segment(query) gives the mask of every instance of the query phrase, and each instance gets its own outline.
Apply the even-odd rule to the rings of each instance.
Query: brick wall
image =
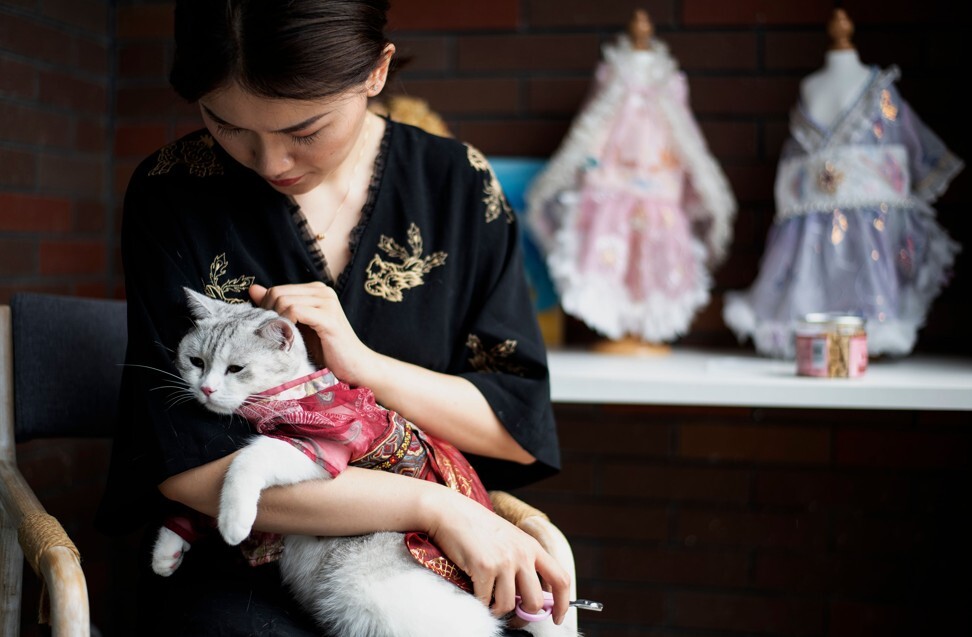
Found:
[[[6,300],[12,292],[25,289],[90,296],[104,296],[114,292],[111,276],[114,230],[110,178],[112,159],[110,150],[112,94],[110,11],[108,0],[49,0],[0,3],[0,299]]]
[[[959,577],[971,564],[959,541],[968,534],[957,518],[969,469],[968,417],[962,414],[616,407],[558,407],[566,461],[564,474],[522,494],[545,508],[570,537],[577,552],[581,594],[608,603],[607,613],[582,617],[588,637],[643,635],[663,637],[947,635],[971,632],[960,601],[970,590]],[[412,58],[388,89],[424,97],[445,117],[452,131],[490,155],[548,156],[558,146],[587,90],[601,44],[623,27],[635,7],[647,8],[658,33],[687,73],[693,110],[741,205],[729,261],[717,272],[714,300],[697,320],[685,344],[735,345],[721,321],[721,293],[751,283],[773,213],[773,178],[799,80],[821,64],[827,40],[823,27],[835,6],[843,6],[856,24],[855,42],[864,62],[901,67],[901,93],[960,158],[972,159],[955,84],[968,62],[954,2],[805,1],[631,0],[393,0],[391,24],[400,53]],[[172,2],[145,0],[0,0],[0,302],[20,288],[96,296],[120,295],[116,242],[121,197],[134,164],[158,146],[199,125],[198,114],[170,91],[166,81]],[[34,442],[18,449],[31,482],[77,537],[89,572],[94,620],[107,635],[117,634],[129,601],[117,592],[127,570],[111,559],[119,547],[90,532],[90,516],[107,449],[102,443]],[[972,341],[962,319],[972,311],[969,258],[961,254],[951,284],[934,305],[917,349],[971,354]],[[942,223],[957,240],[970,243],[969,176],[966,170],[937,204]],[[582,343],[592,335],[570,320],[567,339]],[[27,606],[24,635],[38,634]]]

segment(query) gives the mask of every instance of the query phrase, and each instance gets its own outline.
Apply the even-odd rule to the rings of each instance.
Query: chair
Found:
[[[87,585],[77,549],[59,521],[49,515],[18,469],[15,444],[41,438],[109,437],[114,422],[127,334],[124,301],[87,299],[57,295],[22,293],[13,296],[9,306],[0,306],[0,508],[0,637],[14,637],[20,633],[23,558],[40,578],[47,597],[42,597],[41,622],[50,624],[52,637],[91,635]],[[566,538],[543,513],[505,492],[490,492],[496,511],[538,539],[575,579],[573,556]],[[571,608],[566,621],[576,627],[576,610]],[[57,400],[52,400],[50,387],[58,387]]]
[[[87,584],[76,547],[59,521],[49,515],[24,478],[17,465],[15,444],[45,438],[110,437],[115,415],[127,334],[124,302],[30,293],[15,294],[9,305],[0,307],[0,361],[3,377],[0,386],[0,564],[0,635],[11,636],[20,634],[23,556],[42,581],[40,621],[50,624],[53,635],[88,635],[90,631]]]

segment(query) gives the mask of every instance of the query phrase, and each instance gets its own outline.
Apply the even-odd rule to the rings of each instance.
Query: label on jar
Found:
[[[825,377],[829,376],[829,361],[830,335],[826,333],[820,333],[809,335],[796,335],[797,374],[804,376]]]

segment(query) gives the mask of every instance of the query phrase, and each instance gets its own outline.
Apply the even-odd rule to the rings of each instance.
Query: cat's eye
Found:
[[[231,365],[227,366],[226,371],[229,374],[235,374],[243,370],[244,368],[243,366],[235,365]]]
[[[204,368],[204,363],[202,359],[198,357],[189,357],[189,360],[192,365],[200,369]]]

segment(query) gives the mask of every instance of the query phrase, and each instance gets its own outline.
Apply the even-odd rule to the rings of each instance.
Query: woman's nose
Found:
[[[285,144],[272,140],[267,141],[257,141],[252,149],[253,154],[254,168],[258,173],[267,178],[273,178],[283,176],[293,165],[293,160],[290,154],[290,150]]]

